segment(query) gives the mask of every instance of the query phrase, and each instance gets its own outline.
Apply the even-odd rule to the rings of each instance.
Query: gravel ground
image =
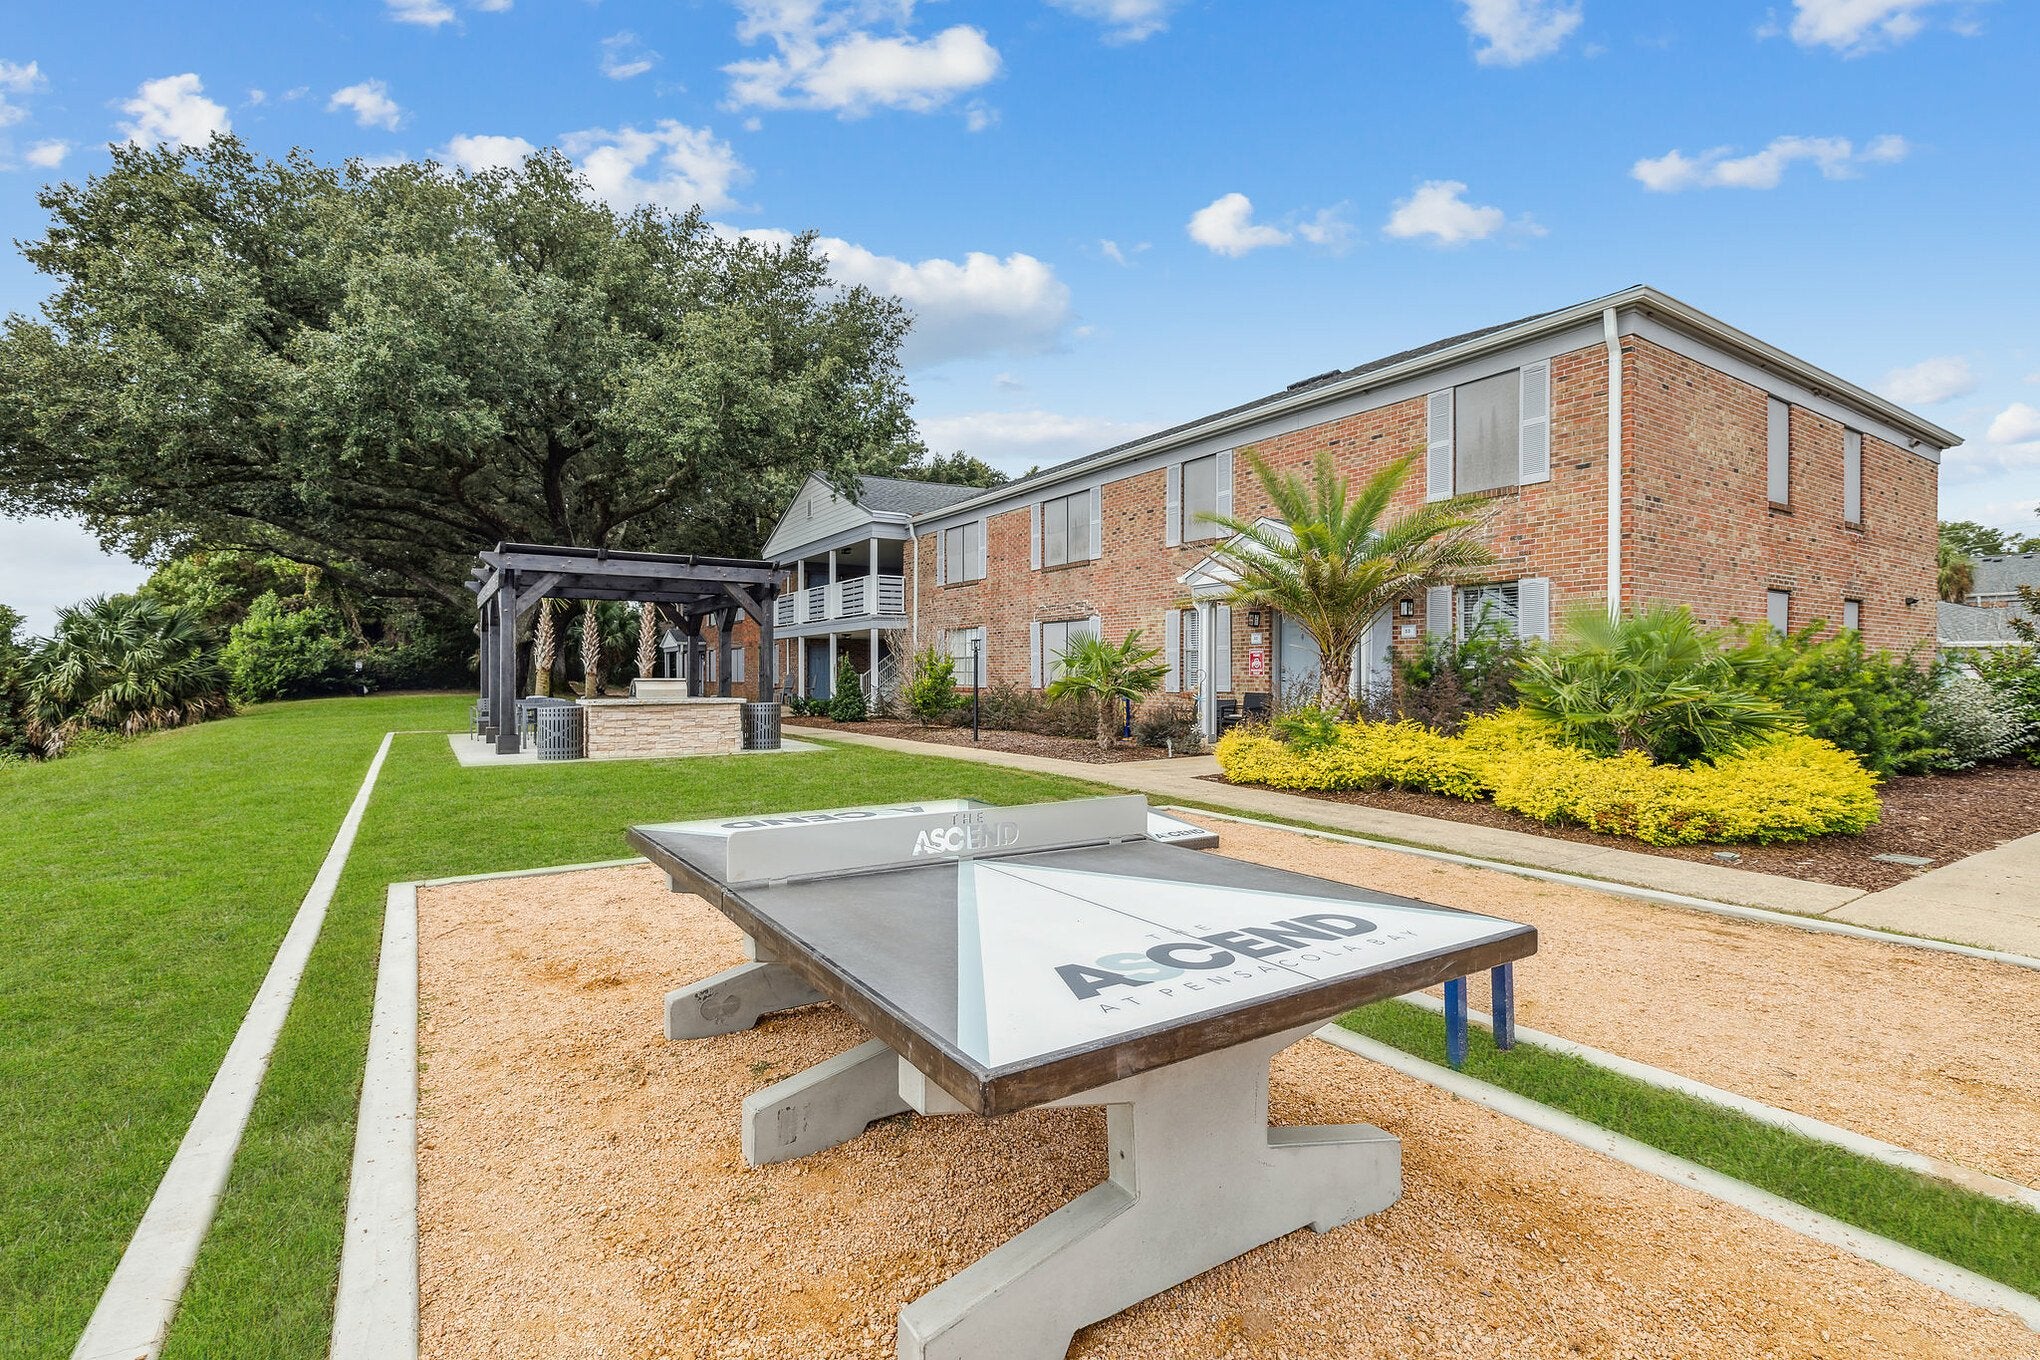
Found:
[[[1092,764],[1166,759],[1166,750],[1138,746],[1120,739],[1109,749],[1100,749],[1094,739],[1078,739],[1012,731],[983,729],[976,746],[981,749],[1057,758]],[[876,719],[854,724],[837,724],[834,720],[790,715],[783,720],[784,726],[811,728],[824,735],[838,726],[853,732],[945,746],[969,746],[973,744],[970,727],[924,727],[911,723]]]
[[[1881,821],[1863,834],[1822,836],[1794,844],[1663,847],[1574,827],[1552,826],[1484,802],[1469,802],[1421,792],[1394,789],[1305,793],[1299,795],[1587,843],[1872,890],[1895,886],[1925,872],[2040,830],[2040,768],[2021,763],[1985,767],[1957,774],[1895,777],[1880,787]],[[1922,868],[1879,862],[1873,856],[1893,853],[1925,857],[1934,862]],[[1717,851],[1737,855],[1733,862],[1717,858]],[[1208,776],[1212,782],[1227,783],[1223,776]]]
[[[898,1309],[1102,1177],[1102,1111],[1032,1111],[998,1120],[898,1118],[849,1145],[790,1164],[753,1170],[741,1162],[736,1114],[743,1095],[857,1043],[862,1035],[830,1007],[809,1008],[742,1034],[668,1044],[658,1028],[662,992],[740,960],[740,936],[699,901],[670,894],[655,870],[638,867],[442,887],[421,892],[420,1210],[423,1355],[430,1357],[770,1357],[774,1360],[891,1355]],[[1369,1120],[1404,1138],[1405,1197],[1389,1211],[1326,1235],[1296,1232],[1086,1331],[1071,1354],[1094,1359],[1250,1357],[2032,1357],[2034,1338],[2014,1321],[1959,1304],[1881,1269],[1508,1121],[1325,1045],[1307,1041],[1276,1061],[1272,1117],[1282,1123]]]
[[[1973,1168],[2040,1188],[2040,1068],[2011,1036],[2040,1032],[2040,973],[1963,957],[1721,917],[1275,830],[1213,820],[1227,854],[1537,925],[1540,951],[1518,966],[1518,1022]],[[1485,987],[1475,986],[1472,1003],[1485,1009]]]

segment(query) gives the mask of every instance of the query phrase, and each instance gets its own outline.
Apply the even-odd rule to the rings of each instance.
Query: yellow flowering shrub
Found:
[[[1682,767],[1654,764],[1637,751],[1605,758],[1557,743],[1537,721],[1518,710],[1470,720],[1459,737],[1447,737],[1413,723],[1341,725],[1335,743],[1303,752],[1254,727],[1236,728],[1220,740],[1216,751],[1221,768],[1231,781],[1300,790],[1334,790],[1396,787],[1470,800],[1490,799],[1495,805],[1552,824],[1570,824],[1663,845],[1709,842],[1781,842],[1834,833],[1860,833],[1878,820],[1877,779],[1854,756],[1822,740],[1796,735],[1781,736],[1711,764]]]

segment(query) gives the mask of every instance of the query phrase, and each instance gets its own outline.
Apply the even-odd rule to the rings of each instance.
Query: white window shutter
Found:
[[[1186,690],[1202,693],[1202,614],[1195,606],[1182,612],[1182,646],[1183,652],[1181,668]]]
[[[1844,429],[1844,470],[1843,477],[1844,521],[1850,524],[1860,524],[1862,520],[1862,435],[1859,431]]]
[[[1528,484],[1548,481],[1550,477],[1550,365],[1548,360],[1525,365],[1520,371],[1520,396],[1519,483]]]
[[[1453,488],[1453,394],[1450,388],[1429,394],[1427,417],[1426,500],[1433,501],[1451,498]]]
[[[1096,560],[1102,556],[1103,523],[1102,518],[1102,485],[1092,487],[1090,492],[1091,502],[1091,539],[1089,555],[1091,559]]]
[[[987,572],[989,519],[980,519],[977,523],[977,529],[972,579],[983,580]]]
[[[1038,620],[1029,623],[1030,654],[1029,665],[1030,684],[1032,688],[1039,689],[1043,687],[1042,625]]]
[[[1230,692],[1232,688],[1232,611],[1230,606],[1221,604],[1215,610],[1213,663],[1214,667],[1214,692]]]
[[[1425,629],[1428,634],[1450,636],[1453,630],[1452,617],[1453,589],[1448,584],[1427,587],[1426,598]]]
[[[1180,463],[1172,463],[1167,466],[1165,474],[1165,513],[1164,540],[1165,546],[1179,546],[1182,541],[1182,468]]]
[[[1168,609],[1164,615],[1164,636],[1163,643],[1164,657],[1168,668],[1164,683],[1165,691],[1174,692],[1181,690],[1181,612],[1175,609]]]
[[[982,625],[971,631],[978,643],[978,661],[976,679],[980,686],[987,682],[989,671],[989,644],[987,631]]]
[[[947,584],[947,531],[939,528],[935,533],[936,584],[939,586]]]
[[[1233,511],[1234,453],[1228,450],[1217,455],[1215,510],[1218,517],[1231,518]]]
[[[1550,595],[1548,578],[1520,578],[1518,582],[1518,609],[1517,632],[1520,638],[1548,639],[1550,635]]]
[[[1039,570],[1042,565],[1042,537],[1043,511],[1041,503],[1037,502],[1029,506],[1030,520],[1030,569]]]
[[[1102,616],[1094,613],[1088,617],[1086,625],[1092,637],[1103,641],[1104,634],[1102,627]]]

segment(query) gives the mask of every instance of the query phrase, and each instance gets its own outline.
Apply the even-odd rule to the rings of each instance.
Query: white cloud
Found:
[[[1306,242],[1336,252],[1343,251],[1351,244],[1356,234],[1353,226],[1346,216],[1346,205],[1340,204],[1320,210],[1311,217],[1296,224],[1296,234]]]
[[[1166,28],[1171,13],[1181,0],[1050,0],[1056,7],[1106,26],[1105,41],[1116,43],[1138,42]]]
[[[485,12],[504,12],[510,10],[513,6],[514,0],[470,0],[473,8]]]
[[[917,421],[923,440],[939,454],[960,449],[1010,473],[1020,473],[1034,465],[1047,465],[1123,443],[1155,429],[1153,425],[1093,417],[1071,416],[1037,409],[1002,411],[978,411]]]
[[[1991,443],[2005,445],[2040,444],[2040,409],[2023,402],[2015,402],[2004,409],[1993,419],[1985,436]]]
[[[692,128],[670,119],[661,119],[649,131],[627,126],[615,130],[591,129],[567,134],[560,139],[561,148],[573,157],[599,197],[621,211],[644,203],[680,212],[697,205],[707,212],[733,206],[732,190],[751,174],[728,143],[717,139],[709,128]]]
[[[538,148],[521,137],[484,134],[460,134],[451,138],[438,158],[472,172],[514,168]]]
[[[1107,238],[1101,238],[1099,242],[1099,252],[1105,258],[1123,267],[1130,267],[1137,256],[1151,248],[1151,242],[1140,242],[1123,248],[1117,241]]]
[[[25,154],[25,159],[32,165],[47,169],[59,166],[72,148],[72,143],[58,139],[51,139],[32,144]]]
[[[1287,245],[1293,239],[1290,232],[1268,224],[1254,222],[1252,202],[1244,193],[1232,192],[1221,196],[1192,215],[1186,229],[1191,238],[1215,253],[1236,258],[1260,248]]]
[[[28,116],[24,106],[11,100],[9,96],[26,96],[43,88],[47,83],[35,61],[21,64],[0,60],[0,127],[6,127],[20,122]]]
[[[1511,225],[1502,209],[1489,205],[1474,205],[1465,200],[1468,185],[1458,180],[1424,181],[1409,197],[1396,201],[1383,229],[1387,236],[1402,239],[1428,237],[1438,245],[1455,246],[1490,237]],[[1544,235],[1544,229],[1525,218],[1513,224],[1516,231],[1531,235]]]
[[[602,40],[601,73],[612,80],[627,80],[650,71],[661,59],[659,53],[645,47],[632,31],[624,30]]]
[[[358,127],[379,127],[392,131],[396,130],[405,113],[388,94],[386,81],[371,79],[339,89],[331,96],[326,107],[328,112],[347,110],[352,112]]]
[[[1632,167],[1631,175],[1651,191],[1673,192],[1697,188],[1769,189],[1776,187],[1794,162],[1812,162],[1826,179],[1855,178],[1864,166],[1902,161],[1911,150],[1904,138],[1888,134],[1873,139],[1859,150],[1849,138],[1780,136],[1761,150],[1745,156],[1734,156],[1732,147],[1717,147],[1690,157],[1675,149],[1660,157],[1639,159]]]
[[[135,97],[124,102],[122,108],[132,121],[121,125],[129,140],[138,146],[161,142],[178,149],[204,143],[215,133],[230,132],[231,122],[222,105],[203,97],[203,86],[197,74],[186,73],[144,82],[139,87]]]
[[[742,16],[737,35],[746,42],[770,41],[778,51],[776,56],[733,63],[722,68],[731,78],[729,100],[732,107],[829,109],[846,118],[863,116],[881,107],[926,112],[941,108],[958,95],[989,83],[1000,72],[1000,55],[979,28],[958,24],[923,40],[903,31],[912,14],[914,0],[858,0],[834,5],[827,0],[737,0]],[[862,26],[888,19],[902,31],[879,37]]]
[[[1880,389],[1893,400],[1908,405],[1933,405],[1973,392],[1979,385],[1966,357],[1957,355],[1932,357],[1912,365],[1895,369],[1885,376]]]
[[[822,237],[816,242],[837,282],[901,298],[914,313],[914,323],[904,345],[903,360],[911,368],[924,368],[961,358],[1000,353],[1038,353],[1054,349],[1070,325],[1070,291],[1049,263],[1019,251],[1002,258],[985,252],[968,252],[961,261],[939,258],[910,261],[880,254],[839,238]],[[724,229],[730,233],[782,248],[794,239],[792,233],[773,228]]]
[[[1794,42],[1803,47],[1826,47],[1851,57],[1907,42],[1925,27],[1924,11],[1950,0],[1795,0],[1795,12],[1789,31]],[[1958,25],[1957,31],[1973,30],[1973,25]]]
[[[455,17],[453,9],[441,0],[385,0],[387,16],[394,21],[435,28],[452,21]]]
[[[1461,0],[1464,10],[1463,23],[1479,44],[1473,53],[1477,62],[1484,65],[1518,66],[1553,54],[1582,22],[1583,14],[1579,0]]]

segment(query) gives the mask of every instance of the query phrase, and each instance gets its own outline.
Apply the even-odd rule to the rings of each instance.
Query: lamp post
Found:
[[[972,641],[972,686],[973,690],[972,703],[972,719],[973,743],[980,741],[980,688],[981,666],[981,639],[974,633]]]

